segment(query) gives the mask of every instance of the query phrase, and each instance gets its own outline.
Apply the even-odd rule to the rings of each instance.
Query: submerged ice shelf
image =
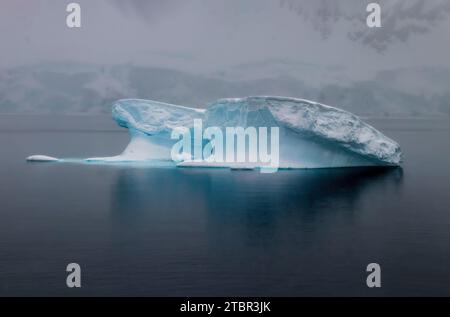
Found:
[[[93,157],[85,160],[89,162],[121,162],[172,161],[174,157],[171,152],[177,140],[170,137],[173,130],[182,127],[189,131],[193,131],[192,144],[196,144],[195,122],[201,120],[203,128],[216,127],[224,130],[228,127],[255,127],[257,132],[261,127],[276,127],[279,132],[279,158],[277,163],[279,168],[319,168],[365,166],[395,166],[400,164],[402,153],[398,144],[356,116],[344,110],[314,102],[296,98],[262,96],[242,98],[222,99],[212,103],[204,110],[196,109],[149,100],[127,99],[117,101],[112,108],[113,117],[119,125],[130,130],[131,141],[121,154],[109,157]],[[181,153],[175,159],[180,167],[229,167],[235,169],[251,169],[265,166],[259,162],[242,162],[238,163],[197,161],[189,153]],[[244,157],[249,157],[249,148],[245,148]],[[205,145],[205,140],[201,139],[201,144]]]

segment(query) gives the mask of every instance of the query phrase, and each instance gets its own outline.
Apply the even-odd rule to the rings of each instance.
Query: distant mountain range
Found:
[[[54,113],[69,114],[92,113],[96,114],[109,113],[113,102],[122,98],[137,98],[150,99],[200,108],[204,108],[208,102],[227,97],[240,97],[252,95],[277,95],[304,98],[343,108],[360,115],[371,116],[411,116],[450,115],[450,69],[429,68],[399,69],[380,72],[371,79],[354,82],[340,75],[341,69],[315,67],[310,65],[301,69],[301,76],[296,76],[287,71],[293,66],[277,62],[273,68],[258,63],[238,66],[226,72],[210,75],[193,74],[164,68],[150,67],[141,67],[129,65],[105,66],[70,64],[60,64],[23,66],[0,70],[0,113]],[[251,71],[258,76],[246,76],[250,68],[257,68],[258,72]]]

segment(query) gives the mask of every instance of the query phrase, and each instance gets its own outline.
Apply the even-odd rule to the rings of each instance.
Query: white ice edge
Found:
[[[32,162],[55,162],[60,161],[60,159],[53,157],[45,155],[32,155],[28,157],[27,156],[26,160]]]

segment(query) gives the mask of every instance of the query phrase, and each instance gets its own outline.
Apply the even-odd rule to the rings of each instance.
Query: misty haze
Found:
[[[449,48],[445,41],[450,23],[450,9],[448,1],[379,1],[383,7],[383,28],[371,30],[365,26],[365,2],[351,1],[307,1],[284,0],[276,1],[140,1],[80,1],[83,25],[79,30],[65,27],[65,3],[60,1],[40,0],[23,5],[15,1],[2,1],[0,13],[0,33],[3,40],[0,68],[0,113],[109,113],[112,102],[122,98],[144,98],[201,108],[218,98],[254,95],[277,95],[305,98],[340,107],[358,114],[378,117],[395,116],[430,116],[450,113],[450,73]]]

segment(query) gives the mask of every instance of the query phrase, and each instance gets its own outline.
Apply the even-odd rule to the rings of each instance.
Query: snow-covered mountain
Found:
[[[346,109],[360,115],[377,116],[412,116],[450,114],[450,70],[427,68],[399,69],[380,72],[373,78],[352,82],[343,70],[337,69],[318,68],[311,65],[307,67],[296,65],[288,66],[288,62],[270,61],[266,64],[242,65],[225,72],[208,75],[190,73],[155,67],[139,67],[131,65],[105,66],[78,64],[55,64],[24,66],[0,70],[0,113],[110,113],[113,102],[118,99],[127,98],[137,98],[157,100],[199,108],[204,108],[208,102],[221,98],[255,95],[275,95],[296,97],[314,100]],[[249,67],[261,69],[257,76],[244,76]],[[303,71],[289,73],[289,69],[299,69]]]

